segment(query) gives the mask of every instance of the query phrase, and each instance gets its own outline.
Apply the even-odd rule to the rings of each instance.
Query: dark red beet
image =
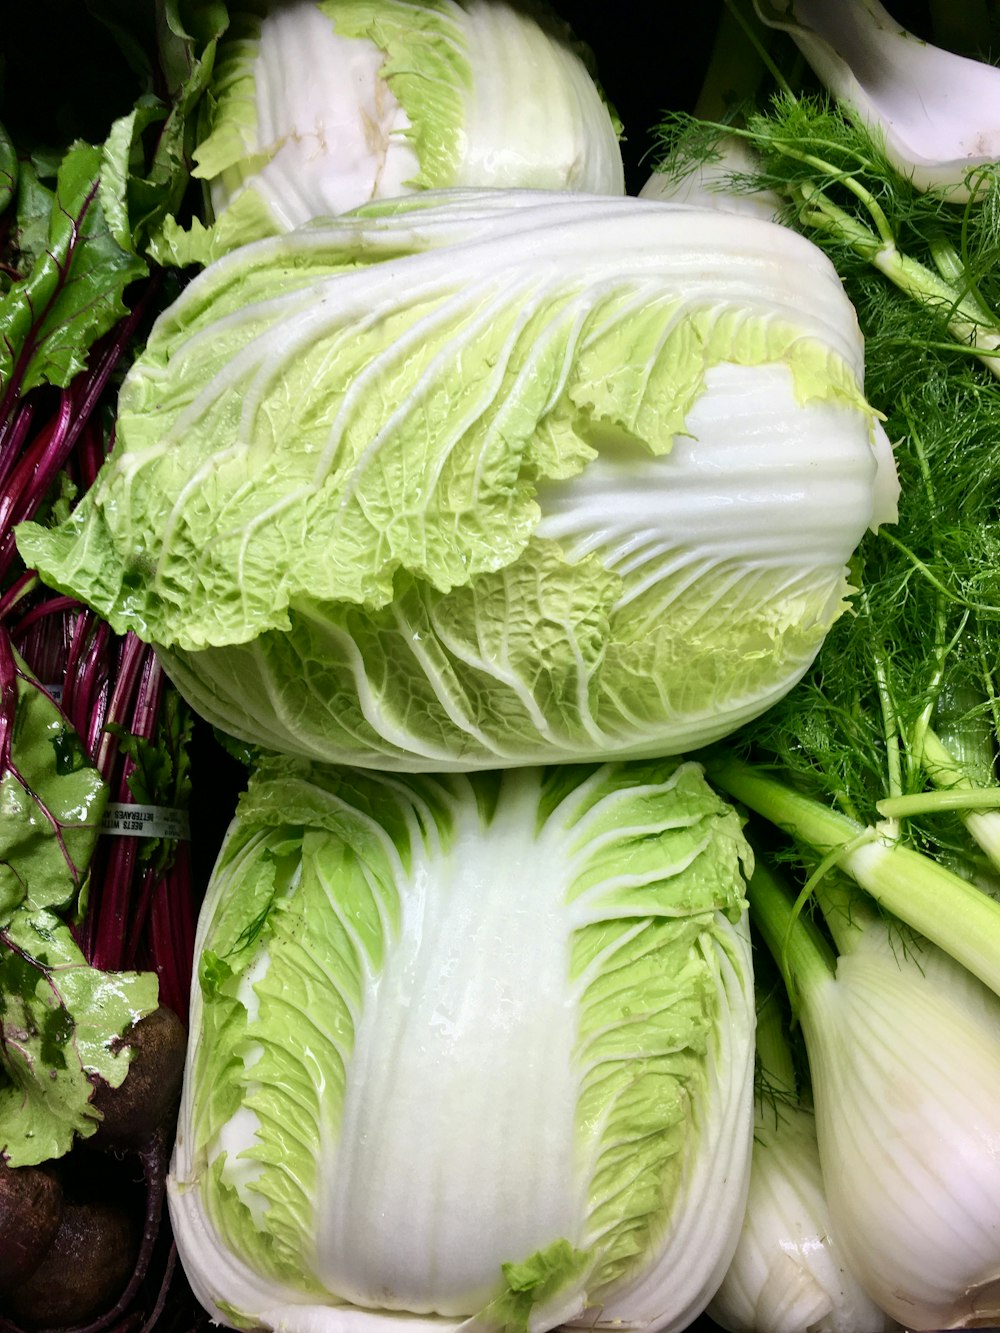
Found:
[[[96,1132],[85,1142],[91,1147],[130,1148],[140,1146],[173,1114],[180,1091],[186,1047],[186,1034],[183,1024],[172,1010],[162,1006],[142,1019],[122,1037],[121,1046],[131,1047],[134,1053],[127,1075],[118,1089],[101,1082],[91,1101],[104,1117]]]
[[[125,1286],[133,1270],[138,1242],[137,1228],[128,1210],[116,1202],[65,1203],[58,1229],[41,1263],[26,1280],[17,1284],[6,1298],[10,1314],[26,1327],[50,1328],[81,1323],[108,1308]]]
[[[27,1166],[13,1167],[0,1163],[0,1290],[25,1281],[42,1261],[59,1227],[63,1209],[62,1189],[58,1177],[44,1168]]]

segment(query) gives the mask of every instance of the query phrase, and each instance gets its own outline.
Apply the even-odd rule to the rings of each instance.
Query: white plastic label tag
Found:
[[[112,835],[185,840],[190,840],[190,823],[187,811],[156,805],[111,802],[106,806],[102,819],[101,832]]]

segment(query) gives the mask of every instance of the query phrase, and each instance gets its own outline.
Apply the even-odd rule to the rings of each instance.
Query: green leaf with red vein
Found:
[[[28,255],[32,266],[0,297],[0,388],[9,402],[12,397],[46,382],[64,387],[85,365],[87,352],[93,341],[115,325],[128,312],[122,298],[125,288],[148,271],[144,261],[123,249],[111,234],[98,197],[102,149],[79,141],[68,150],[58,168],[44,248]],[[28,172],[29,180],[19,191],[19,203],[32,198],[31,225],[37,226],[38,189],[46,188]]]
[[[104,973],[88,965],[73,940],[68,926],[56,915],[24,905],[0,934],[0,1158],[12,1165],[34,1165],[67,1153],[76,1136],[87,1138],[96,1131],[102,1117],[92,1102],[97,1079],[118,1087],[127,1074],[132,1052],[118,1038],[157,1005],[158,982],[151,973]]]
[[[12,915],[27,898],[35,908],[63,909],[72,903],[82,886],[97,837],[107,792],[98,771],[87,761],[78,738],[55,705],[19,665],[16,687],[6,680],[0,693],[5,731],[9,726],[9,749],[4,735],[0,776],[0,928],[8,925]],[[8,702],[7,692],[16,690],[16,696]]]

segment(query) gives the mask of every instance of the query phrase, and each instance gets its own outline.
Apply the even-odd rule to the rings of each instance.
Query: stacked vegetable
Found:
[[[621,174],[601,167],[611,117],[597,96],[569,103],[605,131],[572,135],[597,164],[558,170],[553,184],[603,186],[609,194],[552,192],[534,164],[488,190],[457,168],[458,187],[383,200],[283,232],[271,200],[287,140],[265,146],[276,56],[297,21],[314,31],[316,11],[301,6],[252,19],[220,53],[221,90],[198,170],[220,164],[215,146],[238,139],[247,158],[234,191],[216,191],[212,226],[170,233],[172,245],[205,246],[212,261],[158,319],[120,394],[115,453],[69,518],[20,527],[20,551],[51,585],[81,597],[117,630],[147,638],[196,710],[250,747],[252,773],[202,911],[192,1037],[172,1181],[172,1216],[190,1282],[212,1315],[237,1326],[325,1327],[416,1314],[435,1324],[546,1328],[571,1320],[682,1329],[703,1309],[727,1266],[742,1216],[750,1148],[753,999],[742,868],[750,858],[732,809],[713,794],[696,765],[666,757],[723,735],[785,694],[808,667],[849,594],[845,565],[865,530],[896,515],[892,456],[864,394],[861,337],[832,265],[790,230],[620,197]],[[386,45],[381,104],[397,97],[411,149],[430,151],[409,72],[462,50],[465,25],[498,18],[497,6],[426,5],[426,29],[390,3],[359,33],[357,5],[322,8],[337,37],[308,43],[318,60]],[[559,139],[521,151],[529,164]]]
[[[1000,1256],[995,1186],[1000,1043],[992,821],[995,499],[992,439],[993,175],[983,166],[957,214],[886,161],[869,122],[792,96],[732,123],[676,127],[652,199],[623,198],[615,121],[564,28],[496,0],[300,0],[228,14],[205,5],[196,41],[169,12],[189,66],[170,103],[146,104],[109,139],[100,180],[113,236],[130,261],[207,265],[161,311],[120,387],[113,452],[84,490],[18,527],[20,556],[102,636],[121,635],[123,676],[145,650],[250,770],[200,913],[186,1074],[170,1182],[171,1219],[188,1279],[211,1316],[235,1328],[336,1329],[385,1323],[542,1330],[565,1324],[683,1330],[705,1309],[731,1328],[929,1328],[994,1318]],[[898,1136],[913,1192],[861,1188]],[[939,1179],[956,1182],[948,1232],[912,1204]],[[188,152],[210,195],[196,217],[180,209]],[[147,115],[166,145],[138,187]],[[962,1103],[911,1075],[918,1049]],[[773,978],[750,957],[751,924],[778,963]],[[69,886],[46,906],[69,908],[83,870],[65,855]],[[762,1007],[754,1117],[754,975]],[[752,13],[736,11],[762,53],[771,39]],[[779,1013],[795,1017],[806,1045],[788,1050]],[[525,116],[522,84],[548,99],[541,116]],[[751,153],[719,169],[735,128]],[[853,38],[879,10],[848,5]],[[139,737],[123,747],[130,769],[147,753]],[[757,812],[746,833],[728,796]],[[930,781],[947,792],[902,805]],[[895,1109],[905,1076],[910,1124]]]
[[[43,687],[9,654],[2,688],[10,737],[26,735],[42,700],[55,718],[30,742],[38,775],[11,749],[11,812],[26,807],[27,850],[11,827],[11,915],[5,933],[5,1313],[30,1326],[86,1322],[92,1328],[155,1323],[164,1310],[173,1258],[161,1254],[155,1284],[145,1279],[153,1248],[160,1247],[163,1150],[168,1147],[177,1073],[177,1025],[159,1018],[156,971],[183,1010],[186,906],[163,876],[175,863],[182,818],[174,808],[186,787],[186,723],[150,649],[69,596],[48,593],[31,570],[11,566],[14,544],[6,537],[11,632],[42,675]],[[87,491],[112,433],[103,417],[148,307],[178,285],[169,278],[146,284],[147,257],[183,258],[203,240],[197,218],[185,234],[176,218],[195,138],[191,113],[214,63],[216,39],[227,18],[216,6],[161,13],[163,45],[153,85],[102,146],[73,145],[61,167],[54,193],[45,190],[48,162],[37,152],[19,164],[16,211],[11,215],[7,404],[10,472],[31,484],[23,499],[11,486],[10,522],[36,517],[45,527],[71,508],[78,491]],[[432,179],[622,190],[614,123],[582,63],[564,39],[501,5],[427,6],[428,32],[411,33],[407,6],[381,6],[385,54],[400,63],[398,107],[364,35],[365,6],[342,6],[342,32],[309,54],[335,61],[346,55],[352,70],[361,51],[379,111],[389,106],[388,130],[407,125],[405,158]],[[732,814],[691,770],[669,767],[651,784],[671,807],[690,804],[685,826],[666,820],[663,836],[693,867],[649,868],[651,903],[662,888],[655,914],[642,938],[623,926],[617,949],[584,859],[577,888],[588,904],[547,941],[555,976],[569,940],[580,965],[580,1008],[601,1008],[601,964],[637,968],[640,980],[649,960],[704,949],[675,980],[663,1003],[676,1006],[685,1059],[663,1051],[660,1021],[648,1021],[644,1043],[652,1087],[698,1103],[746,1100],[748,976],[741,928],[741,840]],[[556,1319],[583,1280],[613,1283],[636,1243],[630,1225],[619,1225],[595,1258],[559,1239],[516,1268],[503,1301],[483,1271],[473,1278],[474,1300],[481,1290],[514,1311],[555,1302]],[[520,137],[506,114],[502,149],[490,137],[498,118],[483,74],[470,81],[465,55],[499,38],[509,46],[509,69],[553,92],[543,143],[526,121]],[[265,65],[270,42],[318,15],[308,6],[234,18],[215,88],[238,76],[239,51],[256,44]],[[280,171],[284,148],[249,147],[256,167],[264,154],[264,193],[238,188],[224,219],[216,218],[209,245],[219,250],[240,239],[248,223],[278,231],[282,222],[252,198],[268,199],[267,180]],[[663,1181],[663,1194],[682,1194],[690,1213],[700,1193],[675,1169],[686,1121],[669,1096],[652,1111],[663,1129],[646,1155]],[[621,1148],[615,1142],[619,1120],[630,1123],[630,1025],[625,1025],[619,1082],[622,1110],[595,1136],[591,1187],[595,1199],[608,1192]],[[139,1238],[129,1213],[109,1198],[109,1168],[81,1155],[80,1141],[125,1160],[124,1179],[136,1158],[148,1182],[145,1223]],[[576,817],[595,841],[590,860],[599,868],[606,808],[619,805],[617,775],[580,775]],[[106,791],[83,746],[114,787],[109,832],[130,834],[150,819],[177,825],[150,858],[129,837],[89,856]],[[426,87],[408,76],[414,35],[420,58],[452,82],[441,102],[421,109]],[[64,388],[52,425],[33,435],[40,386]],[[687,1228],[649,1228],[661,1253],[690,1244]],[[714,1247],[699,1255],[688,1301],[719,1261]],[[195,150],[201,166],[227,152],[224,131]],[[46,786],[81,771],[64,811]],[[595,1032],[595,1072],[602,1075],[614,1043]],[[487,815],[491,787],[470,788],[463,802]],[[224,1009],[231,947],[214,967]],[[587,1093],[567,1079],[564,1112],[574,1095],[600,1100],[602,1079]],[[501,1232],[485,1249],[520,1244],[498,1211]],[[564,1114],[556,1133],[566,1165],[574,1154]],[[34,863],[38,824],[55,871]],[[150,47],[150,32],[126,33],[132,54]],[[104,1088],[125,1082],[133,1114]],[[368,100],[358,107],[357,128],[369,143]],[[271,928],[251,923],[248,939],[270,944]],[[553,1048],[565,1062],[568,1009]],[[167,749],[153,749],[160,702]],[[505,86],[501,111],[523,103],[518,91]],[[40,213],[52,218],[44,242],[35,236]],[[445,1280],[446,1303],[470,1299]],[[186,1261],[197,1266],[191,1234],[183,1234]],[[731,1148],[737,1163],[746,1159],[745,1134]],[[530,804],[516,794],[510,804],[526,820]],[[643,809],[646,787],[623,783]],[[224,126],[233,100],[221,95],[219,119]],[[301,1297],[302,1261],[290,1260]],[[131,863],[143,863],[137,883],[129,884]],[[632,1187],[640,1208],[649,1189]]]

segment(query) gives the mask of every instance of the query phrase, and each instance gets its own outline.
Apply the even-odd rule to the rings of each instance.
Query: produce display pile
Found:
[[[1000,1327],[1000,129],[999,14],[990,0],[882,8],[877,0],[724,0],[680,21],[656,88],[645,8],[611,38],[608,13],[507,0],[92,0],[54,7],[66,97],[36,109],[30,62],[7,63],[0,94],[0,1330],[375,1332],[383,1326],[534,1333],[556,1328],[831,1333]],[[628,77],[631,44],[644,45],[643,79]]]

